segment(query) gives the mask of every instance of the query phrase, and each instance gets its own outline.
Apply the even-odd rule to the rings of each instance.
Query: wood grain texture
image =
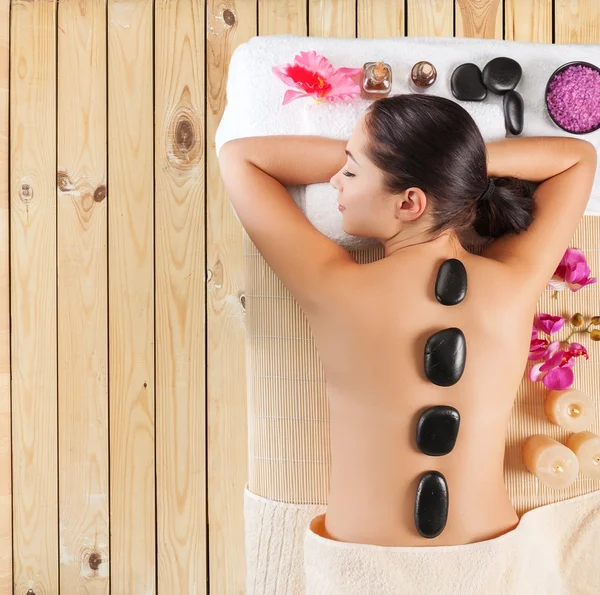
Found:
[[[232,1],[210,0],[207,4],[206,136],[207,140],[206,159],[207,206],[206,213],[207,258],[207,382],[208,436],[208,488],[210,591],[212,595],[237,595],[245,592],[245,567],[243,493],[247,477],[247,412],[246,401],[245,296],[243,266],[243,229],[237,219],[225,193],[218,165],[214,140],[216,130],[226,104],[226,85],[229,61],[235,48],[257,34],[256,3],[245,0]],[[286,27],[290,25],[285,19],[263,14],[263,21]],[[260,2],[271,12],[275,3]]]
[[[308,33],[311,36],[322,37],[345,37],[354,38],[356,35],[356,0],[309,0],[308,10],[309,14]]]
[[[555,0],[555,43],[584,43],[596,44],[600,43],[600,2],[597,0]]]
[[[455,0],[456,4],[455,11],[455,37],[466,37],[496,39],[503,39],[503,0]]]
[[[111,593],[155,594],[155,531],[154,390],[154,331],[153,110],[153,9],[152,2],[110,0],[108,4],[108,84],[109,210],[109,362],[111,561]]]
[[[404,2],[400,1],[376,0],[357,0],[357,37],[364,38],[383,38],[397,36],[404,36],[405,32],[405,25]]]
[[[199,595],[207,593],[206,441],[205,394],[206,367],[204,314],[205,310],[205,148],[204,51],[205,17],[202,3],[191,0],[156,0],[155,5],[155,222],[156,392],[156,449],[158,578],[157,593],[187,593]]]
[[[9,143],[9,24],[10,0],[1,0],[0,5],[0,163],[4,165],[0,170],[0,593],[10,593],[12,588],[12,500],[11,495],[12,487],[11,446],[10,359],[10,315],[9,272],[9,184],[8,167]]]
[[[258,0],[258,27],[259,31],[274,31],[274,34],[282,34],[307,35],[308,24],[307,21],[307,0]],[[252,8],[247,0],[238,0],[235,2],[238,12],[242,9],[247,10],[251,10]],[[227,2],[226,4],[235,4],[232,2]],[[226,3],[220,2],[221,6]],[[328,3],[328,0],[323,0]]]
[[[452,37],[454,25],[454,0],[408,0],[407,9],[407,27],[409,36],[435,36]]]
[[[505,39],[524,42],[552,43],[552,8],[553,0],[504,0],[505,12]]]
[[[76,0],[62,0],[58,7],[57,167],[58,281],[59,496],[60,586],[62,593],[108,594],[109,590],[108,391],[107,317],[106,98],[106,8],[104,0],[90,0],[84,5]]]
[[[20,595],[30,590],[37,595],[53,595],[58,592],[57,399],[56,290],[56,57],[55,49],[56,7],[54,2],[20,2],[13,2],[11,15],[10,130],[11,316],[12,424],[13,468],[14,592]]]

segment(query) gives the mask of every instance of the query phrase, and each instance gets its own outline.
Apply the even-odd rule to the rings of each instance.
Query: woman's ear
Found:
[[[424,211],[427,205],[427,198],[424,192],[419,187],[410,187],[399,195],[396,201],[396,217],[406,221],[411,221],[417,219]]]

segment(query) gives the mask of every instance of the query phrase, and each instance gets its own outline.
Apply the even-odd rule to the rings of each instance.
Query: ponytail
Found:
[[[517,178],[506,177],[492,178],[493,184],[489,196],[483,195],[478,201],[476,207],[476,217],[473,227],[480,236],[497,238],[509,233],[517,234],[528,229],[533,220],[533,210],[534,202],[530,188],[524,181]]]

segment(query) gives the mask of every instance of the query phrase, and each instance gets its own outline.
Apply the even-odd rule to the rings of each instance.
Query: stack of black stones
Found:
[[[451,89],[454,96],[461,101],[482,101],[486,99],[488,91],[503,97],[503,106],[506,130],[515,136],[522,133],[524,122],[524,105],[523,98],[515,89],[522,76],[522,67],[514,60],[507,57],[499,57],[490,61],[484,68],[482,72],[476,64],[466,63],[459,66],[454,70],[451,79]]]
[[[466,343],[464,333],[458,328],[447,328],[430,335],[425,346],[424,368],[426,376],[433,384],[444,387],[455,385],[460,379],[464,371],[466,359]],[[445,477],[440,471],[430,470],[422,476],[417,487],[414,514],[415,525],[420,535],[426,538],[435,538],[445,529],[449,507],[449,492]],[[419,450],[428,456],[442,456],[451,452],[457,439],[460,422],[459,412],[452,406],[440,405],[427,408],[420,416],[417,424],[416,441]],[[442,263],[438,272],[435,288],[436,299],[443,305],[452,306],[461,303],[465,298],[467,287],[467,275],[463,263],[457,259],[448,259]]]

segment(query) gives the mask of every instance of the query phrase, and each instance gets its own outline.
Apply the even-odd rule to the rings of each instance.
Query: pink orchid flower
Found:
[[[568,287],[573,293],[585,286],[596,282],[596,278],[590,278],[590,269],[587,264],[585,254],[580,250],[572,248],[568,248],[562,258],[549,284],[555,291],[562,291]]]
[[[538,331],[533,325],[532,327],[530,344],[528,360],[533,361],[538,360],[543,358],[547,351],[549,343],[546,339],[538,339]]]
[[[573,385],[574,377],[573,367],[576,361],[571,357],[567,357],[567,353],[563,350],[558,349],[560,343],[557,340],[548,347],[547,354],[549,357],[545,362],[534,365],[531,369],[529,376],[532,382],[542,381],[545,386],[552,390],[560,390],[568,388]]]
[[[534,323],[534,327],[543,332],[550,335],[559,331],[563,326],[567,319],[558,316],[554,316],[544,313],[540,313],[535,319]]]
[[[530,378],[533,382],[542,381],[547,388],[553,390],[563,390],[572,386],[574,379],[574,375],[573,368],[575,364],[575,358],[583,356],[589,359],[587,351],[583,345],[576,343],[570,344],[568,350],[559,350],[560,342],[556,341],[549,345],[546,356],[548,359],[544,362],[533,366],[529,373]]]
[[[341,68],[335,69],[327,59],[313,50],[301,53],[295,56],[293,63],[283,65],[273,66],[271,71],[286,84],[297,89],[286,91],[282,104],[283,105],[301,97],[313,96],[319,103],[326,100],[333,103],[336,99],[345,100],[351,99],[360,93],[360,86],[351,78],[362,72],[362,68]]]
[[[570,343],[568,351],[571,357],[578,357],[582,356],[589,361],[589,355],[586,348],[582,345],[578,343]]]
[[[546,353],[549,346],[549,342],[545,339],[538,339],[536,338],[531,341],[529,352],[528,360],[533,361],[543,359]]]

